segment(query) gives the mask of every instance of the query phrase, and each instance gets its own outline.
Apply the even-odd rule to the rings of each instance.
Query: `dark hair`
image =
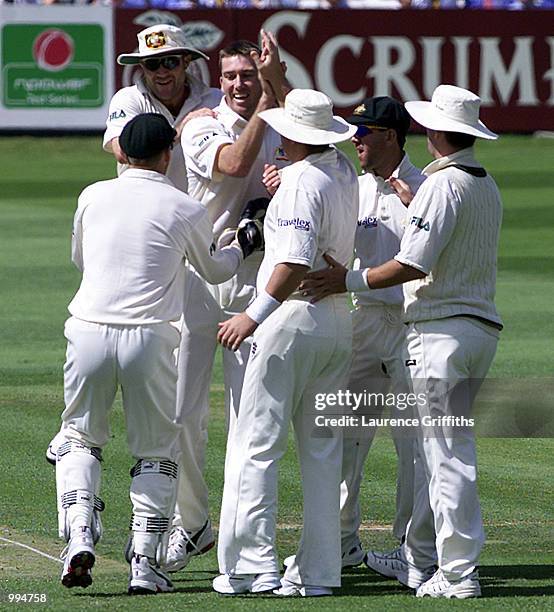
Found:
[[[258,45],[247,40],[241,39],[230,44],[220,50],[219,55],[219,67],[221,71],[222,58],[240,55],[250,58],[251,51],[255,51],[256,53],[261,54],[261,50]]]
[[[473,146],[477,137],[469,134],[456,132],[452,132],[444,131],[446,141],[453,147],[459,150]]]
[[[126,156],[130,165],[133,166],[149,167],[153,168],[158,164],[164,153],[169,147],[162,150],[151,156],[147,158],[138,158]]]

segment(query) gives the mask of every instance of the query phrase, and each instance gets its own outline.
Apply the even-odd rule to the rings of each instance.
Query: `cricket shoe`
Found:
[[[383,576],[397,579],[400,583],[413,589],[416,589],[431,578],[437,569],[434,565],[427,568],[421,569],[409,564],[403,556],[401,548],[399,548],[387,553],[381,553],[373,551],[368,551],[363,560],[365,565],[370,569]]]
[[[280,582],[280,588],[274,590],[273,594],[283,597],[294,597],[298,596],[305,597],[314,597],[329,596],[333,593],[331,588],[320,586],[309,586],[295,583],[283,577]]]
[[[95,556],[94,545],[91,530],[87,527],[82,527],[77,529],[70,539],[68,545],[62,554],[64,558],[64,565],[61,577],[62,585],[68,588],[79,586],[85,588],[92,584],[92,577],[91,570],[95,562]]]
[[[343,569],[346,568],[355,567],[361,564],[364,559],[364,553],[360,542],[358,541],[355,545],[348,550],[344,552],[342,552],[341,565]]]
[[[128,595],[146,595],[155,594],[161,592],[171,592],[175,589],[170,579],[157,565],[154,560],[142,555],[135,554],[131,561],[131,567],[128,591]]]
[[[481,590],[479,580],[478,572],[475,571],[465,577],[455,581],[450,581],[445,577],[443,572],[439,568],[430,579],[419,587],[416,592],[416,597],[425,597],[440,598],[438,597],[463,599],[477,597],[481,597]]]
[[[208,519],[201,529],[194,533],[186,531],[183,527],[174,527],[170,534],[166,559],[164,566],[164,570],[170,572],[176,572],[184,568],[190,561],[193,556],[204,554],[210,550],[215,544],[215,539],[212,530],[210,521]]]
[[[220,594],[230,595],[234,595],[250,593],[265,593],[273,591],[281,586],[280,575],[276,572],[272,573],[248,574],[238,574],[232,576],[228,574],[222,574],[216,577],[212,583],[213,589]]]

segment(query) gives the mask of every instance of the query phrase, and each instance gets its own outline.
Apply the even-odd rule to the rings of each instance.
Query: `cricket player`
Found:
[[[275,105],[273,91],[264,91],[262,71],[276,72],[279,78],[278,87],[283,88],[284,74],[274,39],[262,31],[263,50],[253,43],[243,40],[232,43],[220,51],[221,86],[224,96],[220,104],[210,113],[190,119],[183,128],[181,139],[186,165],[190,195],[202,202],[220,234],[238,226],[241,217],[264,215],[268,200],[268,193],[262,181],[265,165],[282,166],[285,160],[278,134],[259,117],[258,113]],[[236,276],[224,284],[212,286],[191,266],[187,280],[186,294],[195,298],[187,301],[180,349],[177,400],[180,421],[182,425],[181,444],[182,452],[176,511],[168,551],[166,570],[173,571],[183,570],[192,556],[208,551],[215,542],[209,518],[208,490],[204,477],[204,459],[208,433],[207,429],[210,383],[217,341],[218,323],[245,309],[254,296],[256,278],[262,255],[256,252],[241,265]],[[225,400],[230,441],[233,433],[250,345],[249,339],[237,352],[225,351],[223,357]]]
[[[502,324],[494,304],[497,252],[502,213],[501,197],[494,180],[475,159],[473,146],[476,138],[493,140],[498,137],[479,120],[480,98],[468,90],[449,85],[439,85],[433,93],[432,100],[407,102],[406,108],[412,117],[427,129],[428,150],[435,159],[423,171],[428,177],[410,205],[410,222],[402,239],[399,254],[381,266],[348,272],[339,265],[312,279],[311,292],[319,298],[337,290],[372,291],[404,283],[404,319],[408,326],[405,353],[405,363],[414,393],[424,392],[428,400],[418,409],[422,425],[417,439],[418,451],[423,458],[436,534],[438,570],[415,591],[418,597],[468,598],[481,596],[477,567],[478,558],[485,539],[476,484],[477,471],[474,434],[469,427],[454,427],[448,422],[455,416],[469,416],[475,395],[493,360]],[[432,562],[427,553],[431,546],[419,536],[414,538],[409,525],[402,551],[410,567],[424,572]]]
[[[355,269],[378,265],[387,261],[398,252],[408,216],[407,206],[425,179],[420,170],[413,165],[403,148],[410,125],[410,117],[400,101],[386,96],[366,98],[346,120],[359,128],[352,139],[363,173],[358,179],[360,199],[355,242]],[[348,389],[356,393],[409,393],[402,358],[406,330],[402,320],[403,290],[398,286],[371,292],[361,292],[353,294],[353,355]],[[364,556],[358,532],[361,520],[359,494],[365,461],[376,430],[364,427],[363,431],[345,435],[343,455],[343,481],[341,487],[341,527],[343,567],[354,566],[362,562]],[[403,540],[412,511],[414,490],[413,483],[413,438],[401,435],[393,430],[393,437],[398,457],[396,511],[393,533],[399,541]],[[391,417],[405,416],[406,409],[400,411],[393,406]],[[370,406],[370,412],[381,411],[382,407]]]
[[[171,323],[182,315],[186,256],[207,280],[216,283],[231,277],[250,250],[248,228],[229,246],[219,251],[213,249],[213,227],[203,206],[173,186],[165,175],[170,159],[170,152],[176,132],[162,115],[149,113],[138,115],[125,125],[119,140],[130,167],[119,178],[98,182],[86,188],[80,195],[73,228],[72,260],[82,273],[82,282],[68,309],[71,315],[64,327],[68,342],[64,376],[65,409],[62,415],[62,442],[57,451],[56,476],[60,535],[68,542],[61,582],[65,587],[88,587],[92,581],[91,569],[95,561],[94,545],[102,536],[100,486],[102,451],[110,436],[108,415],[119,386],[122,390],[129,448],[137,462],[131,470],[132,548],[127,556],[131,566],[129,594],[147,594],[174,589],[170,580],[161,570],[174,507],[179,454],[176,390],[177,372],[174,355],[180,339],[178,328]]]
[[[117,161],[118,176],[128,167],[126,158],[119,145],[119,137],[125,125],[138,114],[152,112],[161,114],[174,126],[179,127],[186,115],[196,109],[203,107],[211,108],[219,103],[222,95],[220,89],[210,88],[186,71],[190,63],[199,58],[208,59],[206,55],[188,45],[181,29],[171,25],[159,24],[145,29],[138,33],[138,52],[119,55],[117,60],[120,65],[140,65],[142,74],[135,85],[123,88],[114,94],[110,104],[103,144],[105,150],[113,153]],[[176,187],[187,193],[186,174],[180,140],[177,139],[171,152],[170,164],[166,175]],[[57,448],[64,441],[61,432],[50,441],[45,457],[50,463],[55,464]]]
[[[103,144],[105,150],[113,153],[118,163],[118,174],[126,168],[126,161],[121,151],[118,139],[125,124],[133,117],[140,113],[153,112],[163,114],[171,125],[179,129],[181,123],[187,114],[202,107],[212,108],[218,104],[222,95],[218,89],[208,87],[200,80],[187,71],[189,64],[199,58],[210,59],[203,53],[187,44],[182,30],[175,26],[164,24],[157,24],[143,30],[137,34],[138,42],[138,52],[118,55],[117,62],[121,65],[139,65],[142,73],[135,85],[123,88],[114,94],[110,104]],[[178,139],[173,149],[167,175],[176,187],[187,193],[186,173],[184,169],[184,160],[180,142]]]
[[[246,369],[233,449],[228,452],[220,524],[218,558],[221,575],[213,580],[213,589],[224,594],[257,593],[274,589],[281,596],[314,596],[331,594],[333,587],[340,586],[341,575],[339,507],[342,453],[342,431],[315,426],[314,401],[316,393],[333,393],[346,384],[351,350],[351,320],[345,296],[332,297],[312,306],[296,289],[309,270],[324,267],[323,253],[330,249],[342,263],[348,263],[352,253],[358,206],[358,184],[355,169],[343,154],[329,145],[349,139],[357,129],[332,114],[332,101],[318,91],[294,89],[286,97],[284,107],[261,112],[259,116],[281,135],[283,147],[291,164],[282,171],[282,182],[269,206],[265,222],[266,249],[257,279],[258,295],[246,311],[220,324],[219,342],[228,349],[237,350],[244,339],[254,333],[251,352]],[[304,492],[304,527],[299,548],[281,580],[275,545],[278,465],[287,445],[287,434],[292,421],[295,431]]]

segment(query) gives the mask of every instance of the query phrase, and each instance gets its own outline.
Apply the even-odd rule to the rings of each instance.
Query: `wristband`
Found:
[[[347,271],[345,281],[347,291],[352,292],[367,292],[370,288],[367,281],[367,267],[366,269],[352,270]]]
[[[279,301],[269,294],[264,289],[247,308],[245,312],[249,317],[257,323],[260,324],[282,304]]]

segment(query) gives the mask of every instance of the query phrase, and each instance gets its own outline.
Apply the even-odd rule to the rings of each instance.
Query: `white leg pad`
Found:
[[[170,523],[174,511],[178,468],[177,464],[169,460],[150,460],[142,459],[137,462],[131,471],[132,480],[130,494],[133,510],[130,526],[133,539],[132,548],[133,552],[156,560],[159,564],[163,564],[166,555]]]
[[[101,477],[101,449],[88,447],[80,442],[70,440],[60,446],[57,453],[56,470],[56,476],[59,536],[67,541],[71,538],[71,531],[84,526],[91,528],[95,543],[100,539],[102,532],[102,525],[99,514],[104,508],[104,504],[98,496]]]

